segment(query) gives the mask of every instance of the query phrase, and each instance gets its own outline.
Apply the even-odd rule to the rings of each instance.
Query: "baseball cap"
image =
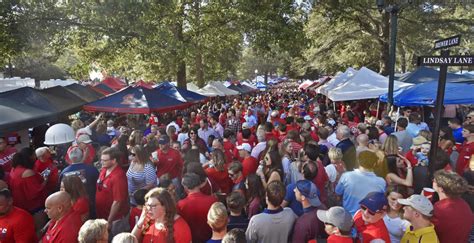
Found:
[[[310,115],[306,115],[306,117],[305,115],[303,119],[307,121],[313,120],[312,119]]]
[[[384,124],[382,120],[377,120],[375,124],[377,126],[383,126]]]
[[[249,152],[251,152],[251,148],[250,144],[246,143],[241,144],[243,145],[237,146],[238,151],[239,150],[245,150]]]
[[[301,180],[296,183],[296,187],[301,194],[307,198],[311,205],[316,207],[321,206],[321,203],[318,197],[318,191],[315,185],[311,181],[307,180]]]
[[[351,215],[342,207],[338,206],[334,206],[336,207],[332,207],[328,210],[318,210],[317,212],[317,216],[322,222],[331,224],[338,228],[342,231],[346,231],[347,232],[351,230],[353,223],[353,219]]]
[[[158,142],[158,143],[162,145],[170,143],[169,142],[169,137],[167,135],[163,135],[159,137]]]
[[[250,128],[249,124],[246,122],[245,121],[242,125],[242,129],[246,129]]]
[[[433,206],[429,199],[424,196],[417,194],[413,194],[413,195],[406,199],[398,199],[398,203],[402,204],[400,205],[410,206],[422,214],[426,216],[432,216],[433,214]]]
[[[76,140],[76,141],[78,144],[81,143],[91,143],[92,141],[88,135],[86,134],[81,134]]]
[[[276,111],[272,111],[271,113],[271,117],[277,117],[279,114],[279,112],[275,110]]]
[[[418,136],[412,139],[414,147],[415,146],[419,146],[424,143],[428,142],[428,141],[425,137],[421,136]]]
[[[359,204],[366,207],[370,212],[376,213],[380,211],[385,209],[388,204],[388,200],[383,192],[369,192],[371,193],[367,194],[365,198],[361,200]]]

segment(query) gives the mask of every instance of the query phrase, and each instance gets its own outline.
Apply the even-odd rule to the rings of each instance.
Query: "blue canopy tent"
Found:
[[[170,97],[179,99],[180,101],[196,103],[203,101],[207,99],[207,97],[197,93],[184,89],[176,87],[172,84],[169,82],[165,81],[156,86],[154,89],[158,90],[160,93],[166,95]]]
[[[152,112],[165,112],[185,108],[191,105],[191,103],[182,101],[162,94],[156,89],[149,89],[129,86],[115,93],[96,101],[84,106],[84,110],[88,111],[103,112],[128,113],[135,114],[148,114]]]
[[[394,91],[394,104],[398,106],[415,106],[434,105],[436,101],[437,91],[438,82],[429,82],[417,84],[403,88]],[[448,105],[451,104],[474,104],[474,85],[462,83],[446,83],[446,87],[444,100],[444,104]],[[387,102],[388,93],[380,96],[380,101]]]
[[[439,81],[439,71],[435,69],[426,67],[419,67],[414,71],[404,75],[399,78],[398,81],[415,84],[420,83],[435,81]],[[451,73],[447,73],[447,77],[446,81],[447,83],[451,82],[462,83],[469,83],[474,84],[474,79],[466,75],[462,75]]]
[[[262,82],[257,82],[256,85],[257,88],[260,89],[265,89],[268,87]]]

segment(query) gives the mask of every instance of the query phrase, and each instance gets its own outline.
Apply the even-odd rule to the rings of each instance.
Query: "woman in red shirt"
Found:
[[[218,184],[222,193],[228,193],[231,191],[233,183],[229,177],[225,163],[226,162],[225,155],[223,151],[219,149],[217,149],[212,152],[211,156],[210,167],[205,170],[205,171],[207,175],[210,179]]]
[[[85,188],[83,183],[81,179],[76,175],[69,175],[71,176],[66,176],[62,178],[61,185],[61,191],[65,191],[71,196],[72,206],[73,210],[79,214],[83,223],[89,218],[89,202]]]
[[[168,242],[183,243],[188,243],[192,241],[191,231],[186,221],[177,214],[175,203],[170,194],[165,188],[156,188],[149,191],[145,197],[146,203],[139,220],[133,229],[132,234],[136,236],[139,242],[149,242],[164,243]]]
[[[23,148],[20,152],[14,155],[12,161],[12,168],[10,175],[10,186],[12,193],[14,206],[21,208],[31,213],[34,218],[36,226],[44,225],[45,221],[44,205],[47,195],[47,191],[46,187],[48,175],[43,176],[33,170],[36,158],[35,152],[30,148]]]

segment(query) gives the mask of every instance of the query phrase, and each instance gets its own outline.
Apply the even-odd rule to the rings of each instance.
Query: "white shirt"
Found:
[[[337,171],[334,165],[335,164],[330,164],[325,167],[325,170],[327,174],[329,179],[332,183],[335,182],[337,175]]]
[[[167,126],[166,129],[167,131],[170,126],[174,126],[176,129],[175,135],[176,134],[178,134],[180,130],[180,129],[179,125],[174,122],[176,121],[174,121],[170,122]]]
[[[400,243],[401,240],[406,230],[406,228],[411,224],[406,220],[399,218],[401,217],[391,218],[386,214],[383,219],[389,233],[390,239],[392,243]]]
[[[336,132],[333,132],[327,139],[327,141],[333,145],[334,146],[338,146],[336,145],[340,142],[336,137]]]
[[[266,141],[262,142],[260,142],[252,149],[251,156],[257,159],[258,159],[260,154],[266,147]]]

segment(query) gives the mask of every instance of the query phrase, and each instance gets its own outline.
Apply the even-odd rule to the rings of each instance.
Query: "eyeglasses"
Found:
[[[145,204],[146,207],[150,209],[153,209],[157,207],[159,205],[157,204]]]
[[[381,211],[375,212],[373,212],[365,206],[361,205],[361,209],[364,211],[367,211],[370,215],[374,216]]]

